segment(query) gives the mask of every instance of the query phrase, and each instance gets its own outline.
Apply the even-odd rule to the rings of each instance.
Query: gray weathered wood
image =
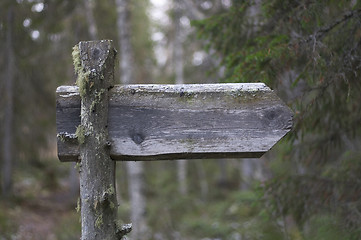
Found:
[[[110,90],[108,127],[109,131],[110,155],[113,160],[149,160],[172,159],[245,157],[260,157],[266,152],[290,130],[292,125],[292,112],[276,95],[272,90],[262,83],[240,83],[236,84],[201,84],[179,85],[134,85],[116,86]],[[71,86],[62,86],[57,89],[57,116],[58,140],[58,153],[60,161],[76,161],[78,154],[78,147],[77,142],[66,136],[62,138],[61,136],[74,134],[76,126],[80,123],[80,99],[77,87]]]
[[[109,150],[107,147],[108,135],[108,91],[114,81],[114,63],[115,51],[110,40],[104,41],[80,42],[74,49],[73,55],[75,67],[78,75],[77,85],[82,86],[81,105],[80,110],[78,105],[77,124],[79,124],[79,116],[81,116],[80,124],[77,131],[78,141],[80,145],[80,164],[79,168],[80,184],[81,216],[82,231],[81,240],[112,239],[117,239],[117,227],[116,223],[117,209],[117,202],[115,190],[115,162],[110,159]]]

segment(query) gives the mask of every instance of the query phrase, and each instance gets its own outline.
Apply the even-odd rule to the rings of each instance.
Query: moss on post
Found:
[[[83,125],[79,125],[76,130],[75,134],[77,138],[78,142],[81,146],[82,143],[83,145],[85,141],[85,129]]]
[[[82,235],[81,240],[110,239],[117,239],[117,227],[116,223],[117,207],[117,203],[115,191],[115,163],[110,159],[109,152],[109,148],[106,148],[108,141],[108,133],[107,129],[108,119],[108,91],[113,84],[115,51],[112,46],[112,41],[104,41],[81,42],[73,48],[73,55],[74,68],[78,76],[76,83],[78,86],[81,99],[81,124],[77,127],[76,134],[80,147],[80,155],[81,163],[79,171],[80,175],[80,183]]]
[[[87,90],[87,86],[89,82],[90,71],[85,68],[82,63],[82,61],[80,57],[80,52],[78,44],[73,47],[72,56],[73,60],[74,70],[77,75],[76,85],[79,87],[79,93],[82,99],[85,95]]]

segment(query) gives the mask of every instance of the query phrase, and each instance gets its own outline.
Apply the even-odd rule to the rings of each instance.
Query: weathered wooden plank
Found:
[[[110,92],[108,125],[111,148],[110,152],[112,160],[146,160],[237,157],[260,157],[267,151],[291,129],[292,123],[292,112],[277,96],[272,90],[262,83],[242,83],[237,84],[200,84],[178,85],[135,85],[115,86]],[[57,118],[58,136],[58,153],[60,161],[76,161],[78,154],[78,146],[77,141],[69,140],[62,141],[61,135],[65,133],[74,135],[76,127],[80,122],[80,98],[76,87],[68,86],[62,86],[57,89]]]

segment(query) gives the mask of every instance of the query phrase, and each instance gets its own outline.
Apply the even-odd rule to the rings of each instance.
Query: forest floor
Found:
[[[16,239],[22,240],[29,239],[40,239],[53,240],[57,239],[56,234],[56,229],[58,225],[60,220],[61,220],[69,215],[69,211],[75,211],[74,208],[72,209],[69,208],[70,203],[66,199],[66,193],[62,192],[55,192],[48,196],[44,197],[40,197],[22,206],[21,214],[18,218],[18,230],[16,234]]]
[[[78,223],[79,217],[75,209],[76,201],[72,200],[68,191],[64,190],[57,190],[53,192],[49,191],[45,193],[34,196],[29,199],[21,198],[11,202],[0,202],[0,211],[2,211],[0,218],[0,240],[6,239],[19,240],[50,240],[73,239],[80,239],[80,223]]]

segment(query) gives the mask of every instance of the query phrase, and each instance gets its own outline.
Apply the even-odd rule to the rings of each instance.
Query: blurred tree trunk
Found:
[[[208,195],[209,189],[206,174],[203,163],[202,161],[198,161],[194,164],[196,164],[197,172],[199,177],[199,181],[201,194],[201,198],[204,200],[206,200]]]
[[[119,38],[120,52],[120,56],[119,58],[121,75],[120,78],[122,84],[128,84],[134,81],[134,69],[133,67],[134,63],[134,59],[132,46],[131,41],[130,16],[130,0],[116,0],[117,14],[117,25]]]
[[[188,15],[190,19],[195,20],[200,20],[205,18],[204,14],[198,10],[197,6],[196,6],[192,0],[182,0],[182,1],[185,6],[187,10],[187,15]]]
[[[178,190],[181,195],[185,195],[188,193],[187,180],[187,160],[177,160],[177,168],[178,186]]]
[[[13,154],[13,116],[14,112],[13,105],[13,85],[15,74],[15,56],[13,46],[13,35],[14,15],[14,11],[12,6],[10,6],[7,13],[7,17],[6,46],[6,51],[7,67],[5,77],[5,107],[4,112],[5,114],[3,136],[3,154],[2,177],[2,192],[4,196],[9,196],[12,192],[12,176]]]
[[[76,163],[72,163],[71,165],[70,163],[69,176],[69,180],[68,178],[69,184],[69,202],[75,203],[76,201],[79,196],[80,185],[78,171],[76,165]]]
[[[131,220],[133,224],[133,229],[130,235],[133,239],[145,239],[148,229],[145,218],[146,206],[144,194],[144,171],[142,162],[127,162],[129,196],[131,203]],[[117,25],[119,37],[120,53],[120,78],[122,84],[128,84],[134,82],[134,59],[131,41],[130,14],[130,0],[116,0],[117,14]]]
[[[181,4],[176,0],[173,2],[174,6],[174,30],[175,28],[174,37],[174,47],[173,60],[175,76],[175,80],[176,84],[184,84],[184,70],[183,47],[183,33],[181,24],[180,19],[182,15],[183,10]],[[188,193],[187,182],[187,161],[183,160],[177,160],[178,190],[180,194],[185,195]]]
[[[96,22],[94,16],[94,10],[95,0],[84,0],[85,12],[88,25],[88,29],[89,35],[91,40],[96,40],[98,37],[98,30],[96,24]]]
[[[218,182],[219,186],[224,186],[228,184],[228,180],[227,167],[227,160],[223,159],[218,159],[217,161],[219,168],[219,175]]]
[[[174,26],[175,30],[174,39],[174,68],[175,74],[176,84],[184,84],[184,70],[183,49],[183,33],[180,18],[181,20],[183,10],[181,4],[176,0],[174,2]]]
[[[254,171],[254,161],[258,161],[257,159],[245,158],[243,160],[242,158],[240,162],[241,178],[241,190],[246,191],[244,190],[249,190],[252,184],[252,179]]]
[[[133,229],[130,235],[133,239],[145,239],[148,231],[148,228],[145,217],[146,211],[146,204],[144,194],[144,173],[143,162],[129,162],[128,160],[127,164],[128,178],[129,186],[128,184],[129,195],[131,203],[131,220],[133,224]]]

